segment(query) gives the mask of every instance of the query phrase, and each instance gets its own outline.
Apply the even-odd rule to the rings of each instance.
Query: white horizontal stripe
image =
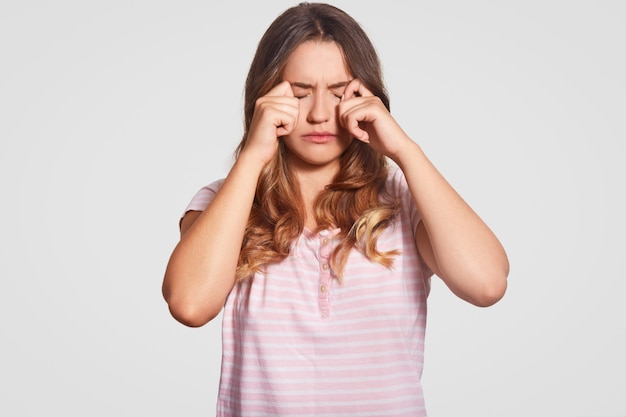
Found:
[[[379,333],[392,333],[403,332],[405,328],[404,324],[419,320],[419,317],[383,316],[376,316],[367,318],[355,318],[336,320],[328,324],[322,320],[310,323],[299,323],[288,320],[260,318],[252,318],[237,321],[245,327],[236,330],[232,329],[225,329],[223,335],[230,335],[237,334],[237,338],[244,338],[248,335],[256,337],[267,335],[269,340],[280,335],[285,336],[284,332],[288,331],[297,336],[315,336],[338,337],[344,340],[352,335],[358,335],[364,329],[372,330],[372,335]]]
[[[331,288],[330,297],[331,311],[335,311],[343,317],[362,312],[366,313],[370,316],[385,315],[394,310],[402,311],[407,309],[418,311],[420,308],[419,301],[416,300],[418,293],[411,294],[415,298],[403,299],[401,303],[397,301],[392,303],[380,298],[388,298],[386,297],[379,297],[376,303],[368,303],[362,302],[377,298],[373,296],[366,299],[362,298],[356,299],[344,297],[340,294],[336,294]],[[267,304],[249,306],[247,309],[250,313],[261,312],[264,314],[272,314],[287,315],[292,318],[294,314],[300,316],[314,318],[319,318],[318,305],[318,296],[316,295],[305,301],[296,299],[285,299],[281,297],[266,297]],[[422,309],[425,315],[426,305],[424,300]]]
[[[345,340],[335,340],[331,339],[325,342],[325,348],[331,350],[336,347],[345,349],[346,347],[350,348],[373,347],[389,346],[391,343],[388,339],[375,338],[359,341],[350,340],[348,345]],[[270,350],[279,349],[288,347],[295,350],[311,348],[310,341],[306,340],[301,343],[295,343],[289,340],[288,344],[284,342],[275,342],[269,341],[263,343],[263,348]],[[234,346],[234,344],[224,342],[224,347],[229,348]],[[400,339],[404,345],[407,342],[405,338]]]
[[[292,327],[297,331],[298,329],[309,330],[313,329],[327,331],[331,327],[343,327],[348,326],[349,329],[356,328],[363,324],[373,327],[380,323],[386,324],[389,323],[405,323],[412,320],[416,317],[409,317],[399,314],[377,314],[365,317],[353,317],[349,318],[343,316],[339,319],[334,319],[330,325],[327,321],[321,320],[308,323],[304,323],[294,322],[292,316],[284,319],[274,318],[269,318],[264,310],[265,315],[254,316],[238,321],[253,326],[257,324],[274,326],[275,325],[280,325],[288,327]],[[278,311],[277,316],[285,312]],[[346,334],[345,327],[342,332]]]
[[[385,410],[372,409],[355,411],[354,409],[342,410],[333,410],[332,417],[396,417],[419,416],[426,416],[425,409],[421,406],[413,406],[409,405],[402,407],[395,406],[392,408],[387,407]],[[313,411],[300,407],[295,413],[288,415],[300,417],[319,417],[319,413],[314,407]],[[266,409],[262,410],[247,410],[244,417],[274,417],[274,415]],[[231,416],[235,414],[238,409],[223,407],[221,411],[225,412],[224,416]]]
[[[329,395],[338,396],[369,395],[373,397],[379,394],[398,391],[398,387],[393,385],[389,386],[383,386],[382,384],[379,386],[371,386],[367,388],[351,389],[334,389],[328,393]],[[281,402],[285,404],[290,404],[284,400],[288,401],[288,397],[295,397],[310,396],[312,393],[310,387],[306,389],[281,389],[280,394]],[[242,395],[265,395],[273,391],[259,388],[247,388],[243,387],[238,389]],[[407,398],[414,398],[414,392],[409,395],[406,395]],[[294,403],[301,404],[297,398],[294,399]],[[390,397],[389,395],[385,395],[385,398]],[[393,398],[398,399],[397,395]]]
[[[310,372],[312,368],[321,371],[345,372],[346,371],[359,371],[359,373],[365,370],[387,370],[396,368],[401,369],[406,369],[407,365],[407,361],[400,358],[399,360],[387,361],[383,363],[351,364],[328,364],[324,362],[315,365],[311,364],[306,366],[291,366],[283,368],[279,367],[272,367],[271,373],[272,375],[281,374],[291,374],[305,371]],[[229,365],[234,369],[244,372],[249,369],[259,370],[257,361],[249,366],[239,366],[233,363]],[[261,370],[259,371],[266,372],[266,370]],[[389,371],[389,373],[393,373],[393,371]]]
[[[422,288],[412,289],[399,289],[391,291],[388,290],[384,291],[361,294],[351,289],[346,292],[331,285],[330,290],[330,295],[333,300],[348,302],[362,302],[376,300],[376,304],[379,305],[387,300],[405,299],[410,303],[412,307],[416,307],[415,300],[423,295],[425,296],[425,292]],[[268,294],[264,296],[263,301],[253,295],[251,298],[251,302],[267,305],[277,304],[280,305],[294,305],[309,306],[311,300],[316,300],[319,298],[317,284],[309,293],[286,291],[279,289],[265,288]],[[285,298],[288,293],[293,295],[293,297]],[[269,293],[278,293],[281,295],[269,295]],[[391,306],[396,305],[394,301]]]
[[[358,413],[352,410],[341,412],[333,412],[333,417],[343,417],[341,416],[350,417],[402,417],[420,415],[425,415],[423,407],[407,407],[407,408],[388,410],[381,410],[359,411]],[[264,417],[273,416],[272,414],[268,414],[267,411],[246,411],[246,417]],[[319,417],[319,413],[315,411],[309,412],[301,409],[295,415],[299,417]],[[233,409],[224,409],[229,412],[225,415],[233,415]],[[424,413],[424,414],[416,414],[419,412]]]
[[[319,359],[336,361],[340,360],[357,359],[368,359],[372,358],[377,359],[384,358],[391,355],[406,356],[411,352],[406,349],[395,349],[393,350],[363,352],[336,352],[328,351],[321,353],[319,351],[308,353],[304,352],[301,357],[292,356],[294,361],[306,361],[312,356],[318,357]],[[285,354],[271,354],[263,350],[261,355],[257,355],[253,353],[249,352],[246,355],[246,361],[250,361],[257,365],[257,358],[269,361],[274,360],[279,361],[288,361],[290,358],[285,357]],[[239,356],[226,352],[222,355],[225,357],[230,357]],[[360,367],[361,361],[357,364],[352,367]]]
[[[333,376],[333,383],[339,384],[346,383],[351,383],[355,381],[360,382],[358,383],[384,382],[396,380],[405,380],[408,378],[416,378],[416,374],[415,370],[409,370],[405,365],[401,372],[388,373],[384,373],[368,376],[359,376],[349,375],[345,376],[341,375],[337,375]],[[270,382],[273,387],[287,386],[290,387],[301,385],[311,388],[311,380],[299,378],[296,380],[288,380],[282,379]],[[268,383],[267,378],[251,376],[247,374],[243,374],[237,379],[245,384],[249,384]]]
[[[361,406],[368,405],[372,406],[381,405],[386,405],[391,404],[396,405],[399,400],[396,396],[392,398],[386,398],[375,400],[371,398],[367,399],[331,401],[323,401],[323,407]],[[322,406],[319,402],[313,402],[295,401],[292,403],[281,402],[280,404],[270,401],[262,400],[253,400],[247,399],[246,402],[248,406],[260,405],[269,406],[280,409],[280,408],[299,407],[316,407],[318,408]],[[415,402],[415,395],[411,396],[406,396],[407,402]]]
[[[371,304],[359,303],[355,306],[352,306],[353,303],[346,302],[349,300],[341,300],[344,302],[336,301],[333,305],[338,313],[340,313],[340,317],[355,315],[358,313],[364,313],[370,316],[383,316],[388,314],[392,310],[400,310],[405,309],[404,314],[408,311],[414,310],[419,312],[419,308],[415,304],[415,302],[395,303],[391,305],[383,304],[377,304],[373,305]],[[415,315],[420,319],[426,319],[426,310],[424,307],[423,313]]]
[[[282,338],[285,340],[290,340],[295,337],[305,338],[310,341],[312,337],[306,332],[302,332],[295,334],[291,331],[278,331],[270,329],[260,330],[254,330],[246,329],[246,336],[243,337],[244,341],[249,336],[257,339]],[[400,340],[405,340],[405,338],[399,331],[391,332],[386,328],[368,328],[354,329],[349,332],[351,336],[369,335],[372,338],[376,338],[383,337],[388,338],[392,332],[399,334]],[[325,338],[328,339],[335,337],[341,337],[346,343],[345,332],[338,331],[336,332],[329,332],[325,333]],[[232,331],[230,337],[234,337]]]

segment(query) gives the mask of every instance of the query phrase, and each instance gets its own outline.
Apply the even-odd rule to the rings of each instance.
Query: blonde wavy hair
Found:
[[[383,81],[380,61],[373,45],[359,24],[343,11],[331,5],[320,3],[301,3],[282,13],[269,27],[260,41],[246,80],[244,104],[244,135],[235,152],[236,158],[246,144],[256,100],[265,94],[280,82],[287,59],[297,46],[306,41],[315,40],[335,42],[342,50],[349,72],[359,80],[390,109],[389,100]],[[340,281],[351,249],[355,248],[372,261],[388,267],[392,266],[395,250],[382,252],[377,249],[377,239],[398,213],[398,201],[385,188],[389,167],[387,158],[359,140],[353,140],[340,159],[340,170],[331,184],[327,185],[314,202],[314,216],[318,226],[314,232],[330,228],[340,228],[339,239],[331,258],[334,273]],[[263,272],[264,266],[281,261],[289,255],[293,242],[303,233],[305,212],[298,182],[286,161],[282,140],[273,159],[264,169],[259,179],[238,262],[237,279],[242,280],[258,272]]]

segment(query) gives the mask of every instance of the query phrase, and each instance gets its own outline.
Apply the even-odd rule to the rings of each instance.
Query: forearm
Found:
[[[213,200],[206,209],[183,235],[174,250],[167,266],[163,286],[163,294],[174,317],[183,323],[194,327],[202,325],[214,318],[221,310],[225,299],[234,284],[238,259],[244,234],[254,197],[258,178],[263,165],[242,154],[236,162]]]
[[[496,236],[473,210],[450,185],[434,166],[415,142],[407,141],[399,157],[394,159],[403,171],[420,214],[427,239],[423,239],[418,245],[428,242],[432,253],[433,268],[455,294],[476,305],[489,305],[498,300],[504,293],[509,266],[505,251]]]

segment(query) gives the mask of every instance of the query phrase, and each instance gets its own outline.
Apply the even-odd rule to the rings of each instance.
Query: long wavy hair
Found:
[[[290,55],[304,41],[331,41],[336,43],[342,51],[349,72],[360,81],[390,109],[389,99],[384,85],[380,61],[373,45],[360,25],[342,10],[328,4],[304,2],[284,11],[269,27],[260,41],[246,80],[244,98],[244,135],[235,152],[237,158],[246,143],[256,101],[282,81],[283,70]],[[398,212],[398,203],[387,191],[385,186],[389,168],[387,158],[359,140],[354,140],[340,157],[340,170],[331,184],[327,185],[314,202],[314,214],[317,225],[315,232],[330,228],[340,228],[339,239],[331,258],[335,276],[341,280],[350,249],[356,248],[372,261],[391,267],[396,250],[382,252],[377,249],[376,240]],[[304,231],[305,212],[298,182],[286,161],[284,146],[280,140],[279,149],[260,175],[238,262],[237,279],[242,280],[263,269],[268,264],[279,262],[287,257],[294,242]]]

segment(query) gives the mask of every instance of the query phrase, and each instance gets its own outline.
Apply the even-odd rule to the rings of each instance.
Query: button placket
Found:
[[[330,313],[330,301],[329,297],[330,293],[330,285],[331,279],[330,262],[331,246],[327,231],[322,231],[320,234],[320,271],[318,289],[318,304],[322,317],[328,317]]]

